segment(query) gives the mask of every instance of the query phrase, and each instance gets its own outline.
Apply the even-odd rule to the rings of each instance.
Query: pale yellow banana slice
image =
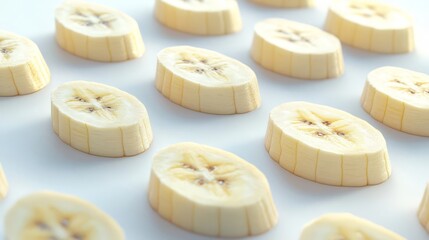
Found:
[[[115,220],[92,204],[73,196],[52,192],[44,191],[31,194],[20,199],[8,210],[4,221],[5,227],[4,232],[7,240],[12,240],[125,240],[125,236],[121,228]]]
[[[267,69],[281,74],[297,78],[308,79],[323,79],[336,77],[342,74],[344,70],[344,66],[341,45],[339,40],[334,36],[315,27],[308,25],[283,19],[278,19],[274,18],[265,20],[256,24],[254,31],[254,36],[251,51],[253,59]]]
[[[339,186],[361,186],[378,184],[388,179],[391,173],[390,164],[385,140],[382,134],[368,123],[348,113],[330,107],[304,102],[292,102],[283,104],[271,110],[265,141],[265,146],[271,158],[288,171],[300,177],[320,183]]]
[[[414,42],[413,25],[411,17],[401,9],[379,1],[367,0],[337,0],[329,9],[325,23],[325,29],[338,37],[342,42],[352,46],[358,48],[375,52],[386,53],[405,53],[414,50]]]
[[[155,16],[161,23],[170,28],[183,32],[201,35],[221,35],[233,33],[241,30],[242,26],[242,22],[238,5],[236,0],[156,0],[155,7]]]
[[[5,173],[4,173],[2,165],[0,163],[0,200],[4,199],[6,196],[9,190],[9,186]]]
[[[51,98],[51,104],[52,108],[51,113],[53,129],[63,142],[83,152],[100,156],[115,157],[132,156],[143,152],[149,148],[153,137],[148,115],[145,107],[138,99],[131,95],[116,88],[101,84],[83,81],[74,81],[60,85],[57,89],[53,91]]]
[[[158,54],[158,61],[156,77],[156,89],[173,102],[187,108],[197,111],[215,114],[228,114],[243,113],[251,111],[260,106],[260,100],[259,89],[255,73],[247,66],[236,60],[210,50],[185,46],[177,46],[164,49]]]
[[[429,232],[429,183],[428,183],[422,200],[418,210],[418,218],[423,227]]]
[[[144,45],[137,22],[129,16],[115,9],[100,5],[79,0],[68,0],[58,7],[55,13],[56,25],[56,38],[60,47],[71,53],[80,57],[98,61],[109,62],[123,61],[136,58],[142,56],[145,50]]]
[[[251,0],[252,2],[263,5],[268,6],[274,7],[291,8],[297,8],[312,7],[314,4],[314,0]]]
[[[184,229],[201,234],[220,237],[241,237],[263,233],[272,228],[277,222],[278,214],[271,195],[269,185],[264,175],[254,166],[234,154],[208,146],[192,143],[179,143],[163,149],[154,156],[149,187],[149,198],[150,204],[163,218]]]
[[[429,136],[429,76],[422,73],[412,71],[405,69],[394,67],[382,67],[374,70],[369,73],[367,79],[361,98],[361,102],[363,107],[372,117],[388,126],[401,131],[417,135],[425,136]]]
[[[50,80],[50,71],[39,49],[36,44],[27,38],[3,31],[0,31],[0,96],[12,96],[28,94],[38,91],[47,85]]]
[[[406,240],[405,238],[383,227],[365,219],[360,218],[348,213],[330,213],[322,216],[312,221],[305,226],[300,236],[300,240]]]

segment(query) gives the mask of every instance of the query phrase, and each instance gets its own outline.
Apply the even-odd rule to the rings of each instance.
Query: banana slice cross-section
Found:
[[[9,185],[5,174],[3,168],[1,164],[0,165],[0,200],[4,199],[6,196],[9,190]]]
[[[300,236],[299,240],[406,240],[405,238],[381,226],[364,219],[360,218],[348,213],[330,213],[322,216],[312,221],[305,226]]]
[[[7,211],[4,222],[4,231],[6,239],[13,240],[125,240],[125,236],[121,228],[115,220],[92,204],[73,196],[52,192],[44,191],[30,194],[20,199]]]
[[[233,33],[241,30],[242,26],[242,22],[238,5],[236,0],[156,0],[155,7],[155,16],[161,23],[168,27],[182,32],[201,35],[221,35]]]
[[[241,237],[260,234],[269,230],[277,223],[278,215],[271,194],[268,182],[263,174],[254,166],[235,155],[213,147],[192,143],[179,143],[163,149],[155,155],[152,167],[149,190],[149,199],[151,207],[164,218],[176,225],[187,230],[201,234],[220,237]]]
[[[267,69],[291,77],[306,79],[323,79],[337,77],[343,73],[344,67],[341,44],[339,40],[334,36],[315,27],[308,25],[283,19],[278,19],[274,18],[265,20],[256,24],[254,31],[254,36],[251,51],[251,55],[255,61]]]
[[[330,107],[304,102],[292,102],[283,104],[271,110],[265,141],[265,146],[271,158],[291,173],[306,179],[325,184],[339,186],[362,186],[378,184],[388,179],[391,173],[390,164],[385,140],[382,134],[368,123],[348,113]]]
[[[382,53],[405,53],[414,50],[414,42],[413,23],[411,17],[401,9],[379,1],[367,0],[341,0],[335,2],[329,9],[325,23],[325,29],[329,32],[337,36],[342,42],[354,47],[370,51]]]
[[[156,89],[173,102],[187,108],[197,111],[215,114],[228,114],[243,113],[251,111],[260,106],[260,100],[259,89],[255,73],[247,66],[236,60],[215,52],[204,49],[185,46],[179,46],[163,49],[158,55],[158,63],[156,77]]]
[[[61,6],[57,8],[55,15],[56,21],[56,38],[60,47],[73,54],[83,58],[99,61],[108,62],[124,61],[142,56],[145,50],[144,45],[137,22],[129,16],[117,10],[104,6],[79,0],[67,0]]]
[[[39,49],[36,44],[27,38],[3,31],[0,31],[0,96],[12,96],[28,94],[38,91],[47,85],[50,80],[50,71]]]
[[[374,70],[369,73],[367,79],[361,98],[361,102],[363,107],[372,117],[388,126],[398,130],[412,134],[423,136],[429,136],[429,75],[396,67],[382,67]]]
[[[73,81],[61,85],[52,93],[51,102],[52,109],[51,113],[53,129],[63,142],[83,152],[100,156],[115,157],[132,156],[143,152],[149,148],[153,137],[148,115],[145,107],[138,99],[131,95],[116,88],[101,84],[83,81]]]
[[[253,2],[258,4],[272,7],[291,8],[297,8],[312,7],[314,4],[314,0],[250,0]]]
[[[429,234],[429,183],[428,183],[422,200],[418,210],[418,218],[421,224],[426,230]]]

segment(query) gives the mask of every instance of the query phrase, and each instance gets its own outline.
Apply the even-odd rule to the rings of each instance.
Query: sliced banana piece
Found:
[[[334,36],[315,27],[308,25],[283,19],[271,18],[257,23],[254,30],[254,36],[251,51],[253,59],[267,69],[281,74],[297,78],[308,79],[323,79],[337,77],[343,73],[344,67],[341,44],[339,40]]]
[[[383,227],[365,219],[360,218],[348,213],[330,213],[322,216],[312,221],[305,226],[300,236],[300,240],[372,240],[406,240],[405,238]]]
[[[0,31],[0,96],[12,96],[28,94],[35,92],[45,87],[50,81],[50,71],[37,45],[29,39],[9,32]]]
[[[156,0],[155,7],[155,16],[161,23],[168,27],[182,32],[201,35],[221,35],[233,33],[241,30],[242,26],[242,22],[238,5],[236,0]]]
[[[265,141],[265,146],[271,158],[291,173],[306,179],[325,184],[339,186],[362,186],[378,184],[388,179],[391,173],[391,169],[385,140],[382,134],[368,123],[348,113],[330,107],[304,102],[292,102],[283,104],[271,110]]]
[[[75,81],[61,84],[57,89],[53,91],[51,98],[51,104],[52,108],[51,113],[53,129],[62,141],[76,149],[86,153],[100,156],[115,157],[132,156],[143,152],[149,148],[153,137],[148,115],[145,107],[138,99],[131,95],[118,89],[102,84],[83,81]]]
[[[314,0],[251,0],[252,2],[263,5],[268,6],[274,7],[291,8],[297,8],[312,7],[314,4]]]
[[[185,46],[177,46],[163,49],[158,55],[158,63],[156,77],[156,89],[173,102],[187,108],[197,111],[215,114],[228,114],[243,113],[251,111],[260,106],[260,100],[259,89],[255,73],[247,66],[236,60],[210,50]]]
[[[117,10],[105,6],[78,0],[67,0],[62,5],[57,8],[55,13],[56,25],[56,38],[60,47],[73,54],[83,58],[99,61],[110,62],[124,61],[142,56],[145,50],[144,45],[137,22],[129,16]]]
[[[401,9],[379,1],[367,0],[340,0],[335,2],[329,9],[325,23],[325,29],[329,32],[337,36],[342,42],[354,47],[370,51],[382,53],[405,53],[414,50],[414,39],[412,18],[405,12]]]
[[[264,175],[254,166],[234,154],[208,146],[192,143],[179,143],[163,149],[154,156],[149,187],[149,198],[150,204],[162,217],[176,225],[189,231],[201,234],[220,237],[241,237],[263,233],[272,228],[277,222],[278,214],[271,195],[269,185]]]
[[[425,136],[429,136],[429,103],[429,76],[422,73],[412,71],[405,69],[394,67],[382,67],[374,70],[369,73],[367,79],[361,98],[361,102],[363,107],[372,117],[388,126],[401,131],[417,135]]]
[[[52,192],[44,191],[30,194],[20,199],[8,210],[4,221],[5,227],[4,231],[6,239],[13,240],[97,240],[125,240],[125,236],[121,228],[115,220],[92,204],[73,196]]]
[[[424,196],[418,210],[418,216],[419,220],[422,225],[428,232],[429,234],[429,183],[428,183],[425,191]]]
[[[0,200],[4,199],[6,196],[9,190],[9,186],[5,173],[4,173],[2,165],[0,163]]]

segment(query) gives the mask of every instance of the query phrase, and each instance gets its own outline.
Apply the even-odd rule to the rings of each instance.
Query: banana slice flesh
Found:
[[[50,71],[37,45],[29,39],[4,31],[0,31],[0,96],[14,96],[28,94],[35,92],[45,87],[50,81]]]
[[[339,186],[361,186],[378,184],[388,179],[391,173],[390,164],[385,140],[382,134],[368,123],[348,113],[330,107],[304,102],[292,102],[283,104],[271,110],[265,141],[265,146],[271,158],[291,173],[306,179],[325,184]]]
[[[324,215],[312,221],[305,226],[300,236],[300,240],[372,240],[405,240],[405,238],[381,226],[364,219],[360,218],[348,213],[333,213]]]
[[[155,7],[155,16],[161,23],[168,27],[182,32],[201,35],[221,35],[233,33],[241,30],[242,26],[242,22],[238,5],[236,0],[156,0]]]
[[[422,200],[418,210],[418,218],[421,224],[428,232],[429,234],[429,183],[428,183]]]
[[[152,208],[167,220],[180,227],[190,231],[206,235],[221,237],[241,237],[258,234],[268,231],[277,223],[278,215],[270,193],[269,185],[264,175],[257,168],[233,154],[208,146],[192,143],[179,143],[163,149],[154,156],[149,187],[149,200]]]
[[[5,174],[3,168],[1,164],[0,165],[0,200],[3,200],[6,196],[9,190],[9,185]]]
[[[268,6],[274,7],[291,8],[297,8],[312,7],[314,4],[314,0],[251,0],[252,2],[263,5]]]
[[[5,233],[6,239],[15,240],[76,240],[125,240],[125,236],[121,228],[116,221],[95,206],[90,203],[73,196],[52,192],[44,191],[30,194],[20,199],[7,211],[5,219]]]
[[[260,100],[259,89],[255,73],[247,66],[236,60],[210,50],[186,46],[177,46],[164,49],[158,54],[158,63],[156,77],[156,89],[173,102],[187,108],[197,111],[215,114],[228,114],[243,113],[251,111],[260,106]]]
[[[305,79],[323,79],[336,77],[342,74],[344,70],[344,66],[341,45],[339,40],[334,36],[315,27],[308,25],[283,19],[271,18],[255,24],[254,36],[251,50],[251,54],[254,60],[265,68],[272,71],[288,76]]]
[[[63,142],[83,152],[100,156],[115,157],[132,156],[143,152],[149,148],[153,137],[148,115],[144,105],[136,98],[127,93],[115,88],[103,84],[81,81],[73,81],[61,85],[52,93],[51,100],[52,111],[51,112],[53,129]]]
[[[335,2],[330,8],[325,23],[325,29],[329,32],[335,35],[344,43],[358,48],[375,52],[386,53],[405,53],[414,50],[414,38],[412,18],[405,12],[401,9],[378,1],[366,0],[352,0],[348,1],[342,0]]]
[[[142,56],[145,50],[144,45],[137,22],[129,16],[117,10],[104,6],[77,0],[68,0],[58,7],[55,13],[56,25],[56,38],[60,47],[73,54],[83,58],[99,61],[108,62],[124,61]]]
[[[429,130],[427,127],[429,123],[429,76],[422,73],[416,72],[401,68],[393,67],[382,67],[374,70],[369,73],[367,79],[361,98],[361,103],[363,107],[372,117],[388,126],[398,130],[412,134],[424,136],[429,136]]]

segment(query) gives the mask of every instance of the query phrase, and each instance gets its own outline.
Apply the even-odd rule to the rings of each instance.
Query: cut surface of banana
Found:
[[[422,200],[418,210],[418,218],[421,224],[426,230],[429,234],[429,183],[428,183]]]
[[[115,220],[92,204],[77,197],[53,192],[44,191],[30,194],[18,200],[7,212],[4,221],[4,231],[6,239],[13,240],[83,240],[125,240],[125,236],[121,228]]]
[[[9,190],[9,185],[5,174],[3,168],[1,164],[0,165],[0,200],[4,199],[6,196]]]
[[[117,10],[105,6],[78,0],[67,0],[62,5],[57,8],[55,13],[56,25],[56,39],[60,47],[71,53],[80,57],[92,60],[107,62],[114,62],[127,60],[137,58],[143,55],[145,48],[137,22],[129,16]]]
[[[342,42],[354,47],[370,51],[382,53],[405,53],[414,50],[414,42],[413,23],[411,17],[401,9],[379,1],[365,0],[340,0],[333,3],[328,12],[325,24],[325,29],[329,32],[337,36]]]
[[[99,156],[114,157],[132,156],[143,152],[149,148],[153,137],[148,115],[145,107],[138,99],[131,95],[118,89],[102,84],[83,81],[74,81],[60,85],[57,89],[53,91],[51,98],[51,114],[53,129],[63,142],[83,152]]]
[[[297,8],[312,7],[314,4],[314,0],[250,0],[253,2],[262,5],[273,7],[292,8]]]
[[[412,134],[424,136],[429,136],[429,75],[401,68],[388,66],[375,69],[369,73],[367,79],[361,98],[361,103],[363,107],[372,117],[388,126],[398,130]]]
[[[348,213],[330,213],[322,216],[312,221],[305,226],[299,239],[300,240],[371,240],[406,240],[405,238],[381,226],[362,218],[360,218]]]
[[[388,179],[391,173],[390,164],[385,140],[382,134],[368,123],[348,113],[327,106],[303,102],[289,102],[276,107],[271,111],[265,140],[265,146],[271,158],[288,171],[300,177],[320,183],[338,186],[362,186],[378,184]]]
[[[242,22],[238,5],[236,0],[156,0],[155,7],[155,16],[161,23],[168,27],[182,32],[201,35],[221,35],[233,33],[241,30],[242,26]]]
[[[154,156],[149,187],[149,197],[150,205],[165,219],[182,228],[196,233],[220,237],[241,237],[260,234],[269,230],[277,223],[278,215],[273,201],[268,183],[264,175],[254,166],[233,154],[213,147],[192,143],[179,143],[163,149]]]
[[[0,96],[14,96],[28,94],[35,92],[45,87],[50,81],[50,71],[37,45],[29,39],[9,32],[0,31]]]
[[[288,76],[305,79],[323,79],[337,77],[343,73],[344,67],[341,44],[336,37],[313,26],[283,19],[271,18],[257,23],[254,29],[254,35],[251,50],[252,58],[266,69]]]
[[[158,53],[158,61],[156,77],[156,89],[173,102],[186,108],[202,112],[214,114],[228,114],[243,113],[251,111],[260,106],[260,100],[259,89],[257,79],[255,74],[249,67],[238,61],[216,52],[204,49],[187,46],[177,46],[164,49]]]

